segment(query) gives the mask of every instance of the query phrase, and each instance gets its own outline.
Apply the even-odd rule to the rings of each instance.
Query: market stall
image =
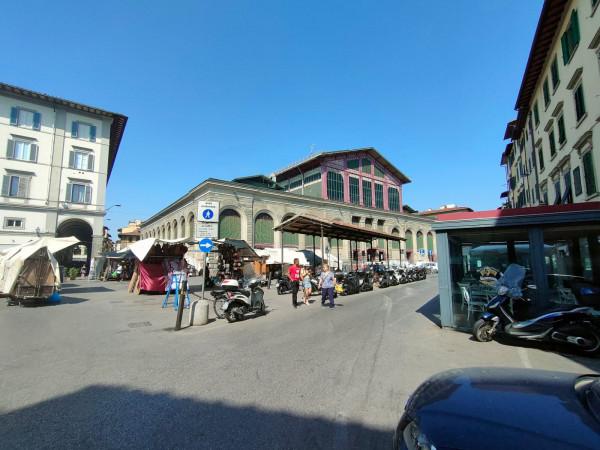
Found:
[[[7,297],[14,303],[23,303],[47,300],[51,295],[60,290],[61,283],[60,270],[58,263],[54,256],[55,253],[79,243],[80,242],[76,237],[54,238],[45,237],[36,239],[20,245],[9,248],[0,253],[0,296]]]
[[[178,275],[180,280],[187,275],[187,263],[184,257],[188,250],[187,244],[192,244],[197,241],[187,238],[172,240],[149,238],[135,242],[129,248],[135,257],[134,270],[129,286],[129,291],[137,293],[164,293],[173,275]]]
[[[221,279],[228,278],[241,279],[239,278],[250,277],[262,273],[262,268],[265,258],[260,255],[244,240],[230,239],[227,238],[214,241],[216,251],[211,254],[211,264],[214,264],[213,271],[209,265],[209,272],[212,277],[217,277]]]

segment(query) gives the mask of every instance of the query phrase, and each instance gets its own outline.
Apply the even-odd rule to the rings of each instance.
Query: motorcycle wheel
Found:
[[[586,327],[584,333],[578,333],[587,340],[591,341],[590,345],[586,346],[578,347],[579,352],[583,354],[590,355],[598,353],[600,350],[600,337],[598,331],[590,327]]]
[[[226,311],[225,310],[224,315],[226,319],[229,323],[233,323],[237,321],[238,319],[236,315],[231,311]]]
[[[482,342],[488,342],[492,341],[493,337],[492,330],[494,325],[490,322],[482,319],[479,319],[475,324],[473,328],[473,335],[477,341]]]
[[[277,288],[277,292],[280,296],[281,295],[284,293],[284,290],[282,286],[278,286]]]
[[[215,314],[217,318],[222,319],[226,316],[225,315],[223,308],[222,308],[225,301],[225,297],[219,297],[214,300],[213,307]]]

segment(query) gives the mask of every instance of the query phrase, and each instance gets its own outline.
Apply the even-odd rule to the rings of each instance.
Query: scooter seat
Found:
[[[215,296],[216,295],[221,295],[225,293],[226,292],[225,289],[214,289],[212,290],[211,291],[211,295]]]

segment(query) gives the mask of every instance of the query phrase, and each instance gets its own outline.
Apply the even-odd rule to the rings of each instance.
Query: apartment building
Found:
[[[501,163],[506,169],[507,190],[502,195],[508,208],[585,202],[600,200],[598,181],[600,170],[600,129],[596,127],[600,119],[600,0],[545,0],[516,102],[517,118],[508,124],[504,138],[510,140],[502,154]]]
[[[78,103],[2,83],[0,83],[0,143],[6,151],[0,153],[0,175],[3,181],[0,196],[0,249],[25,242],[38,236],[75,236],[81,240],[85,248],[75,250],[90,255],[96,254],[102,247],[106,186],[112,170],[127,121],[125,116]]]

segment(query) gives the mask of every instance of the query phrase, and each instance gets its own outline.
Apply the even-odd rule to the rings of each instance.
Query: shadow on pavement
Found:
[[[114,290],[102,286],[82,287],[68,287],[68,285],[63,285],[61,292],[66,294],[81,293],[93,293],[110,292],[114,292]]]
[[[303,416],[285,411],[269,411],[250,406],[241,406],[172,396],[165,393],[153,393],[121,387],[94,385],[73,393],[0,415],[0,440],[4,448],[215,448],[223,449],[315,448],[390,448],[392,431],[370,428],[358,423]]]
[[[432,322],[439,327],[441,327],[440,307],[439,300],[439,295],[437,295],[431,299],[421,306],[416,312],[423,315]]]

